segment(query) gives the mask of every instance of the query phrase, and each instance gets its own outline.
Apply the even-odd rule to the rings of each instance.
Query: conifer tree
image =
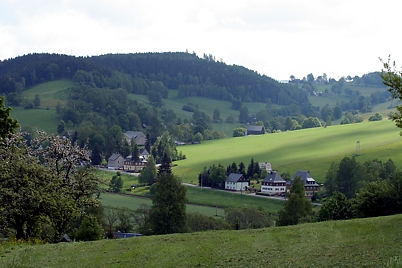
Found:
[[[186,205],[187,200],[186,195],[186,188],[180,184],[176,177],[171,173],[169,164],[168,169],[160,169],[159,172],[158,181],[153,185],[154,189],[154,193],[152,197],[152,206],[149,213],[149,225],[154,234],[165,234],[185,232],[187,228]]]

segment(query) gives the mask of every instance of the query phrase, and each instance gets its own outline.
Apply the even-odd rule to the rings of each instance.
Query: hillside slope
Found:
[[[177,148],[186,155],[187,159],[174,162],[179,165],[172,170],[177,174],[184,174],[187,182],[193,181],[197,182],[198,175],[204,167],[221,164],[225,167],[234,162],[239,164],[241,160],[244,164],[248,165],[252,156],[256,162],[270,162],[274,170],[290,171],[292,175],[299,169],[308,170],[317,181],[323,182],[332,161],[339,161],[345,156],[354,156],[356,152],[356,143],[360,140],[360,156],[357,157],[357,161],[362,162],[374,159],[385,161],[391,158],[400,169],[402,161],[400,151],[402,147],[402,140],[398,134],[399,130],[392,121],[384,120],[383,121],[354,124],[332,126],[325,128],[316,128],[277,133],[203,142],[199,145],[181,146]]]
[[[400,248],[402,237],[399,227],[402,223],[402,215],[393,216],[343,221],[334,221],[293,226],[239,231],[220,231],[145,237],[116,240],[106,240],[94,242],[66,243],[30,246],[12,246],[2,245],[0,267],[182,267],[338,267],[400,267],[402,263]]]

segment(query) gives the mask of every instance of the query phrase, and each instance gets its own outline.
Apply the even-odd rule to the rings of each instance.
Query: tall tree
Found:
[[[154,189],[154,193],[152,197],[152,206],[149,212],[149,225],[152,231],[156,234],[162,234],[181,233],[186,231],[187,222],[186,213],[186,204],[187,200],[186,195],[186,188],[182,185],[179,182],[172,173],[162,172],[158,178],[158,181],[153,185]]]
[[[13,109],[9,107],[5,107],[5,98],[4,96],[0,96],[0,139],[5,137],[10,133],[15,133],[16,128],[20,127],[19,126],[18,121],[11,118],[10,115],[10,111]]]
[[[354,171],[358,164],[355,158],[345,157],[340,161],[336,177],[336,186],[337,184],[336,190],[344,194],[347,198],[351,198],[354,197],[357,189],[358,184],[357,186],[358,178],[355,176]]]
[[[390,88],[388,90],[391,94],[393,99],[398,99],[400,103],[402,100],[402,71],[397,70],[395,62],[391,63],[389,57],[387,62],[383,62],[383,67],[381,75],[384,84]],[[397,127],[402,128],[402,105],[396,106],[397,112],[392,115],[392,119],[396,124]],[[402,137],[402,130],[400,134]]]
[[[172,174],[171,167],[171,160],[167,153],[164,153],[161,163],[158,170],[158,177],[162,176],[164,173],[171,174]]]
[[[310,200],[305,197],[305,193],[304,182],[300,177],[296,177],[292,182],[292,186],[288,195],[288,199],[283,209],[279,212],[279,216],[278,225],[283,226],[290,225],[294,225],[298,224],[300,219],[304,217],[308,216],[312,214],[312,209]]]
[[[134,146],[132,143],[132,146],[133,148],[131,153],[132,157],[132,161],[137,162],[139,161],[139,148],[137,144],[137,143],[134,142]]]
[[[152,155],[147,158],[147,163],[143,170],[141,172],[138,178],[139,183],[150,184],[152,184],[156,178],[157,174],[156,164]]]
[[[34,107],[36,108],[40,107],[41,103],[40,97],[38,93],[37,95],[36,93],[35,98],[33,102]]]
[[[101,148],[100,147],[96,142],[95,144],[91,154],[91,161],[93,165],[100,165],[102,162]]]
[[[240,109],[239,114],[239,122],[242,123],[248,123],[249,119],[249,112],[247,107],[246,106],[242,106]]]
[[[218,107],[216,107],[213,112],[213,121],[215,122],[219,122],[221,120],[220,115],[220,111]]]

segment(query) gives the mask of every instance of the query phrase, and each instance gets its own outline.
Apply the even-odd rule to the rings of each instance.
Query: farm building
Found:
[[[296,172],[296,173],[286,184],[288,190],[289,190],[292,184],[292,181],[297,177],[301,177],[305,184],[305,193],[306,197],[310,197],[311,198],[314,194],[316,192],[319,190],[319,186],[316,182],[312,177],[309,171],[304,171],[300,170]]]
[[[257,126],[252,125],[248,126],[248,127],[246,131],[246,135],[245,133],[246,137],[248,135],[256,135],[265,134],[265,131],[264,126]]]
[[[124,170],[131,171],[137,171],[141,170],[145,167],[147,162],[144,158],[143,156],[139,156],[139,157],[138,161],[133,161],[132,156],[131,154],[125,158],[124,163]]]
[[[124,160],[125,160],[120,154],[116,153],[113,153],[108,159],[108,169],[115,169],[113,170],[122,169],[124,166]]]
[[[141,148],[139,151],[139,156],[141,160],[141,158],[145,160],[150,156],[150,154],[145,148]]]
[[[273,195],[283,193],[287,192],[286,191],[286,182],[277,172],[273,171],[271,171],[262,181],[261,192],[266,194]]]
[[[263,163],[259,163],[259,168],[262,170],[267,170],[268,172],[272,171],[272,168],[271,163],[267,162],[261,162]]]
[[[126,131],[124,134],[125,138],[129,144],[131,144],[131,140],[134,139],[137,145],[138,145],[142,146],[146,144],[146,136],[143,132],[137,131]]]
[[[249,181],[241,174],[231,173],[227,178],[225,181],[225,188],[226,190],[237,191],[241,191],[246,190],[249,185]]]

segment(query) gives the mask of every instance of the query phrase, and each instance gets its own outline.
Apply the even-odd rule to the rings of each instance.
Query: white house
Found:
[[[268,172],[272,171],[272,168],[271,163],[267,162],[261,162],[263,163],[259,163],[259,167],[261,170],[265,170],[264,169],[268,171]]]
[[[286,182],[277,172],[273,172],[271,171],[262,181],[261,192],[266,194],[273,195],[282,193],[286,193]]]
[[[225,181],[225,190],[236,191],[241,191],[246,190],[246,189],[249,185],[249,181],[241,174],[231,173],[227,178]]]

